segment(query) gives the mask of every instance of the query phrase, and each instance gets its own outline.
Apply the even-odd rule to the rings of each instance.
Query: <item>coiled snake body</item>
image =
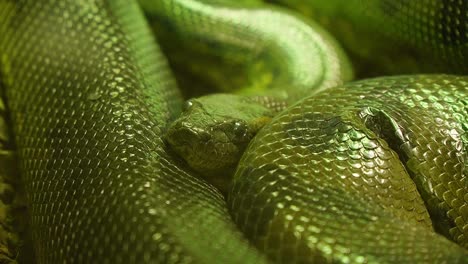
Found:
[[[390,262],[468,262],[468,201],[466,171],[468,77],[452,75],[424,75],[380,78],[355,82],[327,89],[351,78],[346,59],[332,39],[305,19],[267,7],[249,17],[249,10],[263,4],[245,0],[246,8],[223,1],[140,1],[149,18],[173,27],[174,36],[185,36],[184,25],[193,24],[186,38],[216,54],[219,43],[228,43],[223,62],[234,57],[233,67],[261,61],[250,73],[279,73],[266,76],[259,87],[293,84],[303,90],[301,80],[323,92],[299,101],[277,116],[260,131],[249,145],[238,166],[226,202],[218,190],[198,177],[197,173],[167,148],[163,138],[168,126],[180,113],[182,100],[165,58],[157,46],[138,4],[125,0],[63,1],[54,0],[26,1],[0,0],[0,69],[16,142],[20,171],[27,195],[35,254],[39,263],[155,263],[195,262],[204,263],[324,262],[363,263]],[[269,25],[271,16],[301,28],[289,35],[290,42],[275,38],[274,28],[268,27],[251,43],[230,38],[229,24],[237,32],[251,37],[260,32],[237,21],[240,8],[250,25]],[[294,64],[307,55],[288,49],[310,36],[320,44],[310,45],[321,59],[317,70],[321,72],[312,79],[301,66],[310,64]],[[249,78],[234,83],[245,85],[247,92],[258,83]],[[208,12],[216,7],[226,11],[220,18]],[[208,80],[217,85],[221,73],[215,72]],[[196,31],[201,20],[210,31]],[[190,11],[189,7],[199,7],[208,13]],[[225,25],[224,32],[216,33],[216,25]],[[237,54],[249,54],[244,59]]]

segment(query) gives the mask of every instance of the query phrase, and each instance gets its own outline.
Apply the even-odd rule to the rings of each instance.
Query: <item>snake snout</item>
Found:
[[[205,147],[210,140],[210,135],[204,131],[197,128],[193,126],[189,123],[182,121],[175,121],[169,128],[165,136],[165,140],[168,144],[172,150],[173,150],[189,164],[192,168],[196,169],[200,167],[204,163],[203,152]]]
[[[194,148],[197,142],[199,142],[202,137],[200,132],[183,122],[177,122],[171,126],[168,130],[166,136],[166,140],[175,150],[180,149]]]

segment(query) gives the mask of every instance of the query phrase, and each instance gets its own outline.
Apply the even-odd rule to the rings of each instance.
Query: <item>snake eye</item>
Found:
[[[193,102],[192,100],[189,100],[185,101],[183,108],[183,111],[187,111],[193,106]]]
[[[242,137],[246,135],[247,133],[247,126],[244,122],[236,121],[235,121],[233,125],[233,131],[236,137]]]

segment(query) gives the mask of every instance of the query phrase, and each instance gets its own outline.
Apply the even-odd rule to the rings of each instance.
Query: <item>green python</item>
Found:
[[[339,85],[352,77],[347,60],[330,36],[309,20],[294,13],[253,1],[240,2],[179,0],[140,1],[170,61],[163,56],[138,4],[132,1],[60,1],[56,0],[24,1],[0,0],[0,69],[17,149],[20,171],[27,197],[34,252],[39,263],[155,263],[195,262],[202,263],[325,262],[335,263],[428,262],[466,263],[468,205],[466,171],[468,77],[449,75],[424,75],[380,78]],[[280,89],[293,87],[298,98],[311,94],[275,116],[259,131],[243,155],[234,175],[226,202],[222,194],[168,148],[163,138],[171,122],[180,115],[183,101],[174,78],[181,84],[215,86],[225,90],[240,88],[242,93],[266,93],[270,87],[275,95],[262,103],[275,106],[276,98],[291,98]],[[168,64],[194,78],[207,69],[211,70],[200,84],[171,73]],[[463,33],[454,47],[444,42],[451,54],[463,59],[466,53]],[[201,56],[200,65],[186,59],[185,51]],[[176,49],[182,53],[171,56],[171,40]],[[281,27],[287,28],[285,38],[277,33]]]

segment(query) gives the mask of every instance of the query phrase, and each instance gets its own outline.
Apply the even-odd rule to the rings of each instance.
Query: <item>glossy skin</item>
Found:
[[[172,0],[163,1],[143,0],[141,2],[149,20],[154,25],[156,34],[174,67],[184,67],[186,71],[202,76],[207,82],[215,85],[217,89],[224,91],[237,91],[242,93],[257,94],[266,90],[286,99],[296,100],[313,91],[317,92],[352,79],[353,75],[348,59],[331,35],[313,22],[304,18],[255,1],[236,1],[216,0],[212,1]]]
[[[419,154],[435,162],[435,168],[445,171],[443,159],[431,158],[455,155],[460,162],[448,167],[462,173],[453,178],[437,173],[428,180],[445,188],[434,193],[426,192],[444,211],[455,224],[445,229],[462,245],[457,229],[465,230],[466,210],[460,195],[465,194],[466,126],[466,79],[449,76],[406,78],[368,81],[337,88],[327,93],[327,97],[308,98],[291,107],[263,129],[248,149],[237,171],[227,206],[219,191],[203,181],[167,149],[162,138],[169,124],[180,112],[182,101],[166,62],[154,41],[138,6],[133,1],[67,1],[49,0],[16,2],[0,0],[0,65],[20,161],[20,167],[30,207],[35,252],[39,263],[77,262],[82,263],[263,263],[269,259],[280,262],[433,262],[466,263],[467,251],[431,231],[431,223],[417,187],[406,174],[405,165],[416,179],[425,179],[418,172],[427,163],[415,163]],[[441,114],[439,126],[452,129],[462,136],[442,141],[445,145],[440,148],[427,138],[420,141],[436,153],[407,151],[408,162],[400,162],[384,140],[376,137],[379,122],[371,118],[374,109],[393,110],[391,102],[396,102],[395,107],[418,105],[417,118]],[[243,17],[226,7],[223,19],[211,13],[199,13],[181,7],[205,5],[195,1],[164,1],[142,1],[150,16],[160,7],[175,20],[199,18],[214,30],[224,22],[252,19],[252,24],[269,25],[279,16],[309,32],[302,20],[259,9],[251,16],[246,9]],[[409,126],[413,132],[431,133],[419,122],[410,122],[390,117]],[[388,164],[379,159],[365,160],[371,151],[381,151]],[[316,85],[324,76],[322,70],[313,78],[297,78]],[[232,221],[230,215],[258,248],[252,248]],[[362,94],[377,99],[367,101],[363,110],[359,104]],[[344,145],[330,144],[326,137],[343,139]],[[268,62],[267,67],[279,67],[289,73],[289,66]],[[364,147],[372,148],[374,142],[378,150],[366,150],[362,157],[356,154]],[[260,35],[258,43],[274,44],[275,37],[261,42],[265,35]],[[323,152],[327,155],[310,161],[309,157]],[[362,168],[372,165],[382,166],[370,172]],[[462,149],[449,149],[457,139]],[[371,120],[367,128],[358,117]],[[362,116],[351,115],[357,106]],[[311,133],[298,129],[310,125]],[[376,96],[386,91],[393,97]],[[438,104],[450,106],[442,112]],[[288,40],[300,45],[293,35]],[[195,24],[187,32],[197,32]],[[315,115],[311,110],[317,107],[321,110]],[[310,138],[310,133],[324,136]],[[228,32],[229,27],[221,28],[221,32]],[[441,97],[431,95],[443,91]],[[341,150],[346,152],[342,155],[334,155]],[[330,163],[338,170],[330,170]],[[362,134],[369,136],[366,143]]]
[[[270,121],[275,112],[268,108],[247,98],[239,96],[226,94],[215,94],[189,100],[182,114],[167,130],[166,139],[173,149],[186,160],[191,167],[206,177],[227,178],[233,171],[246,147],[260,128]]]
[[[34,250],[38,263],[208,263],[214,260],[224,263],[263,263],[265,258],[250,246],[231,220],[223,197],[214,187],[198,179],[192,171],[175,160],[166,152],[161,132],[180,110],[182,101],[166,62],[154,40],[138,5],[133,1],[75,1],[49,0],[16,2],[0,0],[0,52],[2,76],[14,132],[21,173],[28,199]]]
[[[174,1],[142,1],[148,16],[156,28],[155,32],[162,43],[166,43],[166,52],[176,67],[185,67],[187,71],[202,76],[220,90],[232,91],[238,94],[262,96],[268,95],[269,99],[255,104],[255,99],[223,95],[194,99],[194,106],[183,112],[181,117],[168,129],[166,138],[170,146],[194,169],[216,186],[227,186],[231,175],[246,146],[257,132],[273,115],[284,109],[286,105],[307,96],[352,79],[352,72],[347,58],[335,40],[319,26],[309,20],[289,15],[284,10],[280,11],[255,1],[240,3],[233,1],[207,1],[178,0]],[[274,104],[281,101],[282,105],[278,107]]]
[[[411,262],[427,262],[433,259],[440,261],[462,261],[466,256],[463,250],[426,230],[421,230],[411,224],[404,224],[388,233],[388,237],[382,237],[378,238],[381,243],[398,250],[404,251],[405,248],[413,248],[417,250],[411,254],[396,253],[391,256],[383,256],[376,252],[380,249],[364,248],[354,248],[352,254],[348,255],[336,251],[335,247],[350,248],[354,247],[351,237],[364,225],[370,225],[370,223],[349,223],[341,222],[339,226],[322,227],[323,223],[333,221],[334,217],[343,217],[331,212],[319,217],[319,222],[315,228],[332,233],[332,237],[327,237],[319,234],[313,236],[290,215],[285,214],[286,219],[282,218],[278,219],[270,215],[266,216],[258,213],[267,210],[271,213],[280,211],[285,202],[275,198],[278,194],[271,190],[262,192],[268,186],[272,186],[283,177],[288,177],[290,170],[306,175],[313,174],[313,169],[308,167],[294,168],[301,159],[295,160],[295,155],[304,159],[304,164],[310,156],[301,151],[299,146],[287,145],[288,135],[281,137],[281,133],[291,116],[287,116],[284,120],[274,122],[263,129],[261,135],[268,139],[258,144],[256,148],[261,149],[268,148],[268,157],[263,160],[261,150],[249,148],[248,154],[254,164],[245,174],[242,169],[245,165],[245,157],[239,164],[239,168],[236,175],[241,174],[240,180],[236,180],[233,189],[229,194],[231,210],[241,228],[270,258],[280,262],[287,261],[305,262],[310,261],[345,261],[359,262],[363,261],[396,262],[400,261]],[[467,192],[466,175],[461,171],[465,163],[453,161],[456,167],[455,172],[443,172],[444,176],[436,175],[442,171],[440,162],[432,165],[432,172],[413,172],[418,167],[424,167],[429,165],[420,165],[416,158],[405,165],[405,160],[400,161],[392,150],[387,148],[382,155],[390,155],[382,160],[365,153],[359,157],[354,156],[357,168],[346,172],[358,178],[356,182],[363,181],[370,185],[370,189],[364,188],[359,195],[370,194],[376,191],[380,203],[384,203],[386,210],[373,212],[381,216],[372,221],[377,221],[375,228],[388,228],[398,221],[395,217],[423,223],[432,228],[433,224],[429,219],[429,213],[433,220],[435,229],[440,233],[466,247],[466,228],[467,228],[465,211],[466,200],[463,194]],[[230,120],[238,120],[240,115],[245,115],[238,100],[230,99],[230,106],[210,106],[210,102],[206,101],[202,97],[194,100],[199,102],[197,108],[210,109],[209,111],[186,111],[180,119],[169,130],[169,142],[176,151],[194,168],[204,174],[208,181],[212,181],[216,177],[229,179],[230,173],[226,173],[225,167],[220,170],[220,160],[228,160],[230,164],[238,159],[240,147],[219,148],[206,146],[208,141],[213,146],[218,145],[214,142],[218,139],[221,146],[230,145],[225,143],[229,136],[215,136],[220,132],[214,132],[212,127],[227,123],[231,124]],[[388,135],[392,129],[409,120],[394,119],[387,116],[385,111],[373,108],[373,104],[380,105],[370,100],[367,111],[362,113],[367,115],[369,121],[367,125],[389,137],[381,140],[392,140],[394,136]],[[411,139],[415,142],[406,142],[419,150],[411,154],[415,156],[422,155],[429,162],[433,159],[444,160],[447,165],[454,156],[463,156],[465,152],[458,149],[450,150],[441,145],[441,150],[449,152],[455,151],[460,153],[448,155],[433,153],[433,155],[416,153],[425,146],[418,146],[424,143],[426,135],[420,135],[421,139]],[[423,76],[414,80],[410,78],[401,78],[394,81],[405,83],[400,87],[395,89],[401,92],[406,85],[416,89],[427,80],[429,82],[443,83],[452,79],[452,76]],[[300,109],[298,115],[308,116],[312,113],[322,112],[312,107],[315,101],[321,100],[323,95],[327,101],[328,95],[326,91],[310,99],[307,104]],[[314,124],[315,120],[305,119],[302,123],[294,127],[299,138],[315,127],[325,126],[334,124]],[[167,37],[168,32],[161,34],[162,40],[179,38],[181,42],[195,43],[199,42],[203,43],[203,39],[191,39],[182,30],[172,32],[175,36]],[[296,217],[304,216],[315,210],[314,206],[308,206],[314,201],[305,199],[300,206],[292,206],[298,210]],[[393,93],[384,81],[381,83],[370,80],[369,84],[376,83],[382,90],[393,96],[386,96],[381,100],[391,102],[392,97],[396,97],[399,93]],[[279,188],[283,188],[282,197],[291,197],[293,192],[297,197],[302,195],[299,190],[291,189],[287,180]],[[348,146],[344,145],[339,147],[354,151],[369,143],[369,138],[365,138],[366,143],[360,142],[363,138],[358,138]],[[330,242],[318,242],[322,239],[330,240],[336,234],[344,231],[339,228],[348,229],[349,235],[343,234],[344,238],[341,242],[334,240]],[[296,233],[296,240],[292,237],[286,241],[284,237],[288,237],[288,232],[284,233],[280,230],[293,230],[289,223],[301,230]],[[355,94],[355,98],[351,97],[341,100],[340,105],[352,107],[354,99],[359,99],[361,95]],[[457,83],[458,91],[457,97],[462,98],[465,94],[466,87],[463,80]],[[330,169],[322,168],[323,172],[333,173],[347,166],[346,164],[336,164],[337,168]],[[349,206],[358,211],[371,211],[367,206],[357,204]],[[292,84],[285,92],[292,94],[301,91]],[[232,112],[224,108],[239,108],[238,112],[229,117],[224,112]],[[345,159],[343,156],[337,157],[332,156],[324,159],[328,162]],[[362,94],[371,93],[377,93],[378,89],[362,89]],[[345,204],[333,206],[339,210],[343,210],[343,215],[347,214],[349,209],[342,209]],[[451,185],[455,190],[452,197],[448,194],[447,184]],[[192,10],[188,7],[181,4],[183,10],[187,9],[192,11],[197,16],[201,9]],[[459,129],[464,126],[466,117],[458,123]],[[402,241],[398,242],[392,241],[392,237],[402,237]],[[190,143],[187,142],[187,130],[191,130]],[[409,170],[415,181],[416,185],[404,170]],[[333,137],[334,135],[319,134],[315,137]],[[417,97],[422,96],[423,91],[417,91],[413,96]],[[399,108],[408,103],[411,108],[410,102],[399,102]],[[374,162],[377,168],[364,168]],[[271,164],[272,170],[266,172],[262,169],[254,170],[258,168],[270,168]],[[434,253],[427,256],[421,253],[427,250]],[[427,90],[438,89],[438,84],[433,87],[428,86]],[[376,238],[366,237],[363,241],[371,241]],[[313,239],[316,243],[307,243],[306,239]],[[428,112],[436,112],[437,109],[424,109]],[[172,28],[179,26],[174,19]],[[223,118],[211,118],[218,115],[217,110]],[[413,175],[423,173],[426,178]],[[201,49],[199,53],[206,54],[207,50]],[[391,167],[391,172],[380,172]],[[360,90],[352,85],[346,88]],[[461,109],[455,115],[465,114]],[[387,217],[385,221],[379,222],[381,217]],[[262,225],[275,225],[271,229]],[[412,230],[403,236],[405,229]],[[348,93],[343,89],[338,89],[343,94]],[[175,54],[173,59],[177,62],[178,58]],[[168,20],[160,20],[166,25]],[[392,80],[388,79],[388,85],[392,84]],[[210,96],[212,101],[216,101],[214,96]],[[270,182],[262,182],[266,177]],[[433,185],[437,186],[437,191],[433,190]],[[347,137],[353,137],[353,132],[350,133]],[[465,144],[459,141],[452,144]],[[270,207],[261,207],[266,204],[270,204]],[[197,56],[187,52],[190,57]],[[235,130],[233,124],[229,131]],[[361,217],[365,218],[366,213],[362,213]],[[270,87],[274,93],[276,87]],[[268,93],[259,89],[259,93]],[[437,177],[442,177],[446,180],[437,179]],[[296,246],[288,246],[289,242]],[[430,97],[422,100],[432,100]],[[235,145],[235,139],[230,144]],[[269,143],[275,147],[269,148]],[[277,167],[279,162],[283,167]],[[347,184],[357,184],[355,181]],[[405,47],[410,51],[411,46]],[[213,50],[210,54],[220,50]],[[350,177],[345,173],[343,177]],[[382,0],[383,5],[388,4]],[[261,204],[257,207],[251,205]],[[312,92],[315,87],[310,87]],[[241,145],[246,145],[244,140]],[[236,149],[235,154],[231,149]],[[361,174],[364,179],[359,179]],[[356,244],[362,243],[355,240]],[[334,102],[333,97],[329,101]],[[258,142],[255,136],[254,142]],[[404,153],[400,153],[404,159]],[[218,159],[218,153],[222,158]],[[268,162],[274,161],[273,165]],[[454,251],[449,250],[452,246]],[[205,78],[210,79],[211,75]],[[337,182],[337,179],[330,179]],[[246,114],[250,111],[246,109]],[[377,173],[371,171],[375,169]],[[288,108],[287,112],[292,108]]]
[[[431,231],[431,227],[466,248],[467,244],[468,189],[466,165],[467,145],[466,131],[468,119],[467,103],[468,77],[436,75],[388,77],[353,82],[305,99],[281,113],[259,132],[242,157],[235,175],[228,203],[239,226],[269,258],[277,262],[400,263],[467,263],[468,251]]]
[[[345,5],[342,0],[266,0],[268,2],[282,5],[295,10],[313,19],[330,32],[343,46],[348,54],[352,59],[358,78],[375,76],[429,72],[455,73],[464,75],[468,73],[468,25],[466,25],[468,4],[467,0],[455,0],[451,1],[437,0],[408,1],[404,0],[348,0]]]

